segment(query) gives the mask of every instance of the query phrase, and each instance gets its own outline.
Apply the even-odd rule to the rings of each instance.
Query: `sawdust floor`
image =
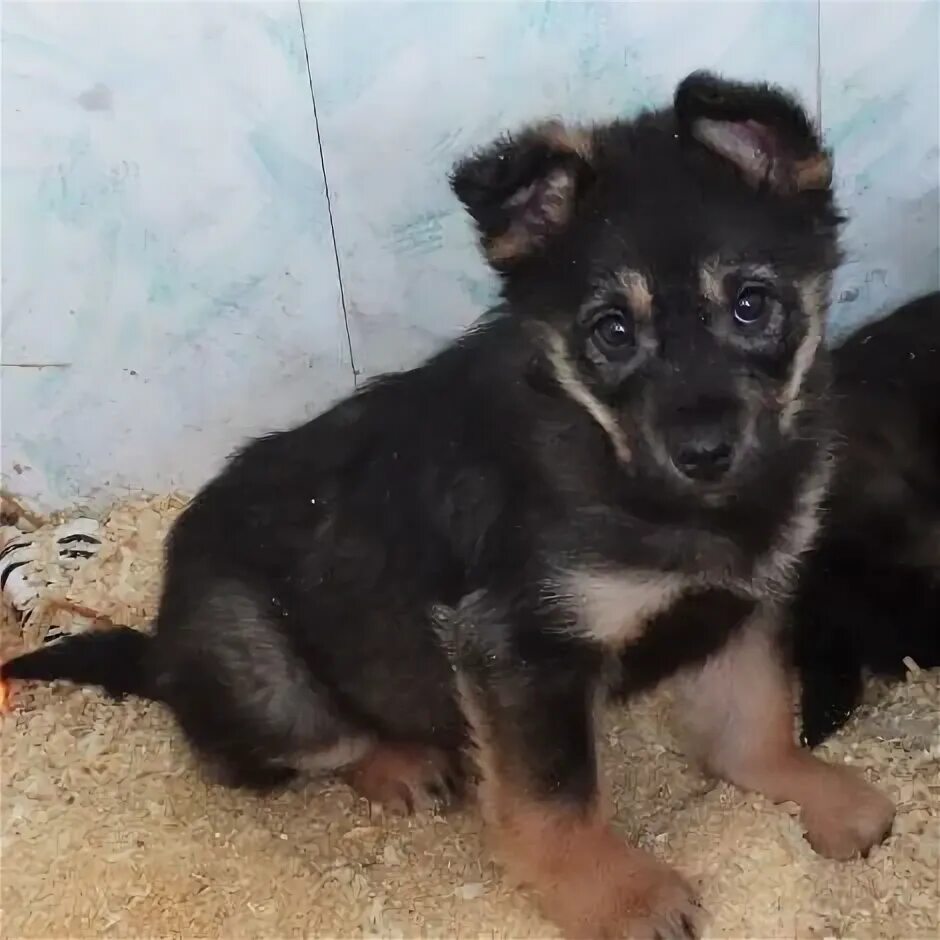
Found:
[[[524,894],[505,887],[484,849],[478,815],[470,808],[443,817],[381,818],[338,783],[311,781],[271,798],[230,791],[204,781],[160,705],[136,702],[113,704],[94,693],[62,686],[53,689],[20,687],[2,725],[2,936],[10,938],[121,937],[551,937],[557,933],[536,915]],[[749,938],[841,937],[902,938],[938,937],[940,846],[940,673],[913,674],[907,684],[880,692],[878,708],[867,708],[828,749],[830,759],[856,764],[899,801],[895,835],[864,860],[843,864],[821,860],[805,844],[797,820],[782,809],[704,779],[682,756],[667,719],[668,689],[608,715],[606,765],[623,834],[673,863],[699,883],[712,919],[707,936]],[[160,538],[176,506],[158,505],[159,520],[132,531],[140,502],[107,525],[108,551],[67,595],[82,602],[112,600],[128,622],[140,622],[152,613]],[[7,655],[24,644],[18,628],[5,619],[2,648]]]

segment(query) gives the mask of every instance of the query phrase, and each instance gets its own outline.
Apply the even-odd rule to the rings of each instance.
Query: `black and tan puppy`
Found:
[[[829,471],[828,367],[822,343],[831,272],[839,257],[828,159],[800,106],[777,90],[694,75],[677,87],[674,107],[590,130],[547,124],[498,142],[456,167],[452,187],[478,226],[486,257],[502,276],[505,311],[413,371],[382,378],[302,427],[253,442],[194,499],[169,538],[164,596],[152,639],[125,629],[74,639],[5,665],[5,676],[67,678],[161,699],[172,709],[192,745],[243,783],[273,784],[304,765],[341,770],[369,798],[416,803],[440,794],[469,740],[476,744],[483,810],[507,867],[536,890],[546,913],[574,937],[695,935],[698,911],[692,891],[679,874],[615,836],[598,789],[593,713],[608,659],[622,653],[632,688],[684,669],[687,704],[704,760],[713,772],[778,801],[797,801],[809,840],[821,853],[842,859],[870,849],[889,829],[894,811],[887,799],[846,768],[825,765],[794,743],[788,682],[777,649],[781,603],[814,530]]]
[[[904,675],[906,656],[925,668],[940,666],[940,294],[935,293],[910,302],[887,317],[860,330],[832,353],[839,465],[823,514],[824,525],[816,546],[805,562],[793,606],[796,662],[802,683],[803,737],[808,744],[816,745],[844,723],[861,699],[865,672],[896,679]]]

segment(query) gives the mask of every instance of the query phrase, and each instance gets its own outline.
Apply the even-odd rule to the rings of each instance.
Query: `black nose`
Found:
[[[725,440],[706,438],[687,443],[679,448],[674,459],[677,467],[683,475],[695,481],[708,482],[715,482],[727,473],[732,463],[733,446]]]

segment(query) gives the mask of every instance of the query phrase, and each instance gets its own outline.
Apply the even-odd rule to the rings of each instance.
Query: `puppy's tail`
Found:
[[[0,680],[21,679],[51,681],[61,679],[80,685],[97,686],[116,699],[121,699],[128,695],[134,695],[155,700],[159,699],[149,666],[152,638],[125,625],[107,629],[73,635],[12,659],[0,665]]]

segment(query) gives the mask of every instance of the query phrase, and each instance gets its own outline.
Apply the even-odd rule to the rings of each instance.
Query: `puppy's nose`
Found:
[[[715,482],[727,473],[731,465],[733,456],[733,445],[723,438],[705,436],[683,444],[676,452],[675,463],[680,472],[688,478],[698,482]]]

